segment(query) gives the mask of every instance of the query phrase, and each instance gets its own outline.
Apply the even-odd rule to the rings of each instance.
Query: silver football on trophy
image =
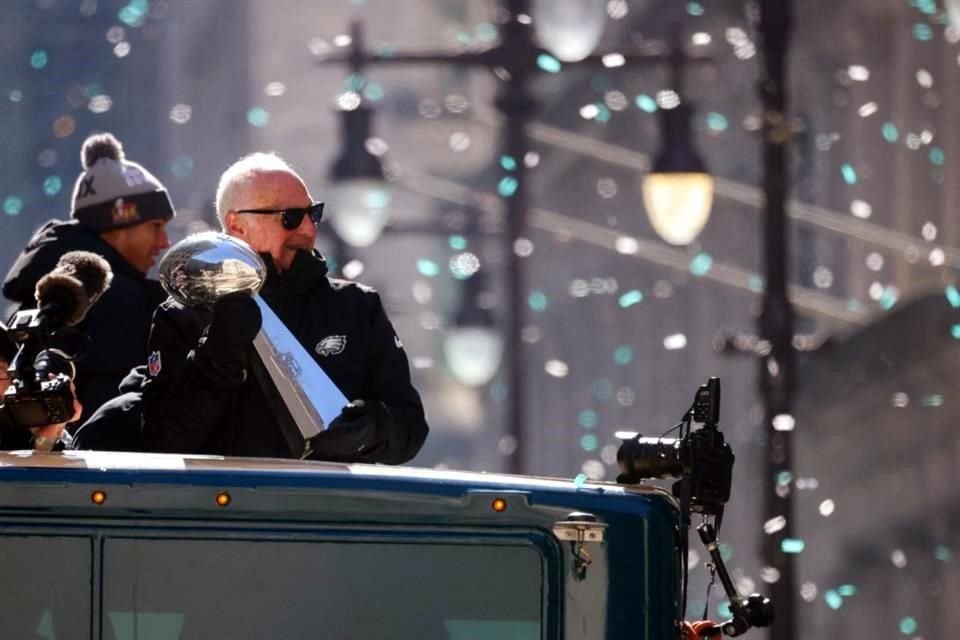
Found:
[[[260,256],[241,240],[216,231],[207,231],[188,236],[170,248],[161,261],[159,267],[160,280],[167,293],[175,300],[187,306],[209,306],[226,295],[240,291],[248,291],[254,295],[262,286],[267,274],[266,266]]]

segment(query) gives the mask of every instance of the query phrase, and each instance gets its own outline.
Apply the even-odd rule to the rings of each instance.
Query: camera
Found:
[[[2,407],[14,427],[26,428],[66,422],[74,415],[74,395],[71,388],[71,382],[75,374],[75,369],[72,359],[60,349],[44,347],[51,331],[36,309],[15,313],[8,329],[9,336],[20,346],[9,367],[11,382],[2,399]]]
[[[15,427],[27,428],[68,422],[74,415],[74,397],[71,386],[75,373],[74,361],[66,352],[48,346],[51,336],[57,333],[60,340],[66,338],[61,330],[73,327],[82,321],[91,307],[109,287],[112,277],[110,265],[102,256],[86,251],[72,251],[61,256],[53,270],[39,278],[34,292],[38,308],[16,312],[7,329],[9,337],[20,346],[9,368],[11,383],[3,396],[3,410]]]
[[[712,378],[697,390],[694,401],[681,424],[687,431],[677,438],[644,438],[639,435],[623,441],[617,453],[617,459],[621,472],[616,481],[623,484],[636,484],[646,478],[687,478],[689,483],[685,488],[682,480],[672,486],[674,496],[682,499],[684,491],[688,492],[691,511],[708,515],[721,515],[725,504],[729,501],[732,481],[732,471],[735,457],[719,429],[720,383],[718,378]],[[702,427],[695,430],[690,429],[691,422],[702,423]]]

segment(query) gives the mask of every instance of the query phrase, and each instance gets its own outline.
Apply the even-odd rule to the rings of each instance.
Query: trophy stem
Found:
[[[254,345],[265,367],[305,441],[317,435],[338,416],[348,401],[344,395],[259,295],[253,295],[262,313],[262,328],[254,340]]]

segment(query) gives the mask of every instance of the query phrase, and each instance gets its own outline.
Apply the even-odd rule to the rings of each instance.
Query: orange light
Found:
[[[224,491],[219,493],[216,498],[216,502],[219,506],[224,507],[228,506],[231,502],[231,497],[228,492]]]
[[[99,505],[103,504],[106,500],[107,496],[105,492],[101,490],[97,490],[91,493],[91,499],[95,504]]]
[[[494,511],[498,512],[502,512],[506,510],[508,505],[504,499],[500,498],[497,498],[492,501],[491,506]]]

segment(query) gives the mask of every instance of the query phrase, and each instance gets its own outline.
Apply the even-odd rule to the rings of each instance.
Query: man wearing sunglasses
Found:
[[[260,294],[351,402],[326,430],[311,441],[312,458],[345,462],[405,463],[421,448],[428,430],[420,397],[411,384],[407,357],[375,290],[351,282],[328,277],[325,261],[313,248],[324,205],[312,199],[302,179],[277,155],[258,153],[239,160],[222,175],[217,193],[217,212],[224,231],[246,242],[263,257],[269,272]],[[222,299],[210,310],[187,308],[169,299],[156,312],[150,338],[148,375],[143,387],[144,419],[143,436],[147,449],[156,451],[244,456],[289,457],[300,455],[283,435],[290,432],[290,417],[251,345],[262,323],[259,308],[248,294],[235,294]]]

